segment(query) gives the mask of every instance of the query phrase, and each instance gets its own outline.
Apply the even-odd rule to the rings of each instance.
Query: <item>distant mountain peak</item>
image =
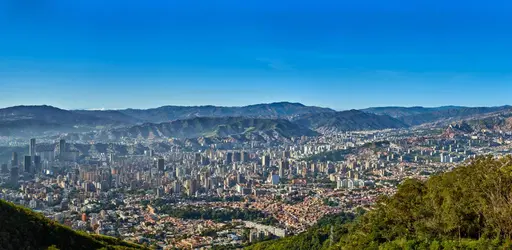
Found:
[[[291,102],[283,101],[281,102],[277,102],[269,103],[269,105],[287,105],[296,106],[305,107],[305,105],[301,103],[297,102]]]
[[[0,108],[0,110],[11,109],[47,109],[63,110],[65,109],[63,109],[48,105],[16,105],[18,106],[13,106],[4,108]]]

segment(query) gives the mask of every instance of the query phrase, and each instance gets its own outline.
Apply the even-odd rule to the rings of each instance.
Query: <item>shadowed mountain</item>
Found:
[[[356,110],[351,110],[347,111],[312,114],[303,115],[293,120],[294,123],[316,130],[322,133],[331,132],[353,131],[364,130],[376,130],[394,128],[404,128],[408,126],[397,119],[384,115],[377,115]]]
[[[124,128],[115,129],[108,131],[109,136],[117,138],[125,137],[136,138],[187,138],[210,137],[228,137],[244,135],[245,136],[255,135],[268,136],[277,139],[281,137],[286,138],[317,135],[317,133],[309,129],[301,127],[287,120],[281,119],[251,118],[243,117],[197,117],[188,119],[156,124],[150,123]]]
[[[82,232],[75,231],[56,222],[44,217],[42,214],[34,212],[26,208],[19,206],[0,200],[0,217],[2,226],[0,228],[0,249],[46,249],[52,245],[56,249],[120,249],[146,249],[141,246],[123,241],[116,238],[98,235],[93,235]]]
[[[142,121],[134,117],[127,115],[120,111],[114,110],[74,110],[73,112],[78,114],[82,114],[98,118],[106,121],[110,121],[122,123],[127,124],[134,124],[142,122]]]
[[[390,106],[388,107],[374,107],[363,109],[362,111],[375,114],[382,115],[387,115],[395,118],[426,113],[450,109],[454,109],[465,108],[460,106],[450,106],[432,107],[434,108],[417,106],[413,107],[400,107]]]
[[[44,105],[45,106],[18,106],[0,109],[0,135],[9,136],[27,136],[36,134],[51,133],[57,133],[75,131],[87,131],[97,127],[110,126],[116,126],[124,123],[112,119],[108,119],[82,113],[75,112]]]
[[[301,114],[320,112],[334,112],[333,110],[325,108],[311,107],[297,103],[279,102],[281,103],[261,104],[253,105],[242,107],[227,107],[205,106],[190,107],[168,106],[153,109],[141,110],[134,109],[118,110],[73,110],[69,111],[45,105],[41,106],[18,106],[0,109],[0,136],[22,136],[45,135],[73,132],[86,132],[96,130],[102,130],[120,127],[129,127],[137,124],[148,123],[157,123],[197,117],[224,117],[241,116],[255,118],[291,118]]]
[[[336,112],[332,109],[308,106],[299,103],[281,102],[276,103],[264,104],[259,104],[240,107],[201,106],[167,106],[151,109],[130,109],[120,110],[118,111],[145,122],[156,123],[165,122],[196,117],[235,117],[240,116],[262,118],[292,118],[302,114],[326,112]]]
[[[467,128],[463,131],[478,131],[482,130],[493,131],[512,132],[512,110],[508,112],[499,112],[488,115],[483,116],[472,119],[468,119],[461,121],[459,121],[452,125],[452,127],[463,127]]]
[[[94,124],[102,122],[100,119],[94,116],[76,113],[76,112],[65,110],[50,106],[43,105],[41,106],[17,106],[0,109],[0,120],[5,121],[15,121],[26,120],[43,121],[50,124],[55,123],[81,123]]]
[[[163,125],[154,125],[158,123],[189,119],[197,117],[224,118],[229,117],[238,117],[266,119],[286,119],[303,126],[322,132],[328,132],[358,130],[370,130],[392,128],[399,128],[424,124],[428,126],[434,125],[439,126],[465,119],[478,119],[495,113],[512,111],[512,106],[470,108],[466,107],[448,106],[434,108],[412,107],[408,108],[396,107],[368,108],[364,112],[354,110],[339,112],[326,108],[307,106],[299,103],[279,102],[278,103],[260,104],[238,107],[197,106],[193,107],[177,106],[166,106],[152,109],[98,110],[93,111],[79,110],[65,110],[49,106],[18,106],[0,109],[0,136],[45,136],[63,133],[86,132],[103,130],[105,134],[116,128],[136,129],[138,124],[140,128],[160,126],[162,128],[146,130],[154,130],[158,137],[159,131],[170,131]],[[187,127],[171,131],[179,137],[188,137],[195,134],[211,134],[219,136],[241,134],[242,131],[228,129],[219,127],[217,131],[201,132],[187,132]],[[144,136],[144,128],[139,132],[132,132]],[[149,126],[142,123],[154,123]],[[284,130],[278,134],[286,134]]]
[[[487,114],[508,110],[512,108],[511,106],[485,107],[471,107],[449,106],[445,106],[441,107],[432,108],[416,107],[381,107],[364,109],[363,111],[381,115],[388,115],[396,118],[411,126],[424,124],[427,123],[451,121],[458,119],[464,119]]]

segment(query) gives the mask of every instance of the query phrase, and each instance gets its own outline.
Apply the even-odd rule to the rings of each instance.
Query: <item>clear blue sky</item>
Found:
[[[24,104],[47,104],[65,108],[146,108],[164,105],[240,105],[278,101],[291,101],[340,109],[359,108],[385,105],[422,106],[455,105],[482,106],[512,104],[512,5],[509,1],[435,0],[431,1],[363,0],[356,1],[226,0],[107,1],[101,0],[0,0],[0,107]]]

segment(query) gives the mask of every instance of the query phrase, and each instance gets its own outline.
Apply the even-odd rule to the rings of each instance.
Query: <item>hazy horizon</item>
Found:
[[[49,106],[66,110],[74,110],[97,111],[115,110],[136,109],[144,110],[149,109],[153,109],[167,106],[178,107],[204,107],[209,106],[231,108],[244,107],[248,106],[269,104],[284,103],[301,104],[305,106],[313,107],[328,108],[336,111],[359,110],[374,108],[431,108],[454,107],[466,107],[470,108],[487,107],[491,107],[512,106],[509,104],[496,105],[484,106],[470,106],[449,104],[436,106],[420,106],[416,105],[412,106],[397,106],[393,105],[385,106],[374,106],[358,108],[354,108],[338,109],[331,107],[325,106],[311,105],[307,103],[298,102],[290,101],[276,101],[272,102],[252,103],[248,104],[228,106],[224,105],[207,104],[203,105],[175,105],[171,104],[159,106],[144,108],[136,107],[110,108],[68,108],[47,104],[21,104],[3,107],[0,107],[0,109],[21,106]]]

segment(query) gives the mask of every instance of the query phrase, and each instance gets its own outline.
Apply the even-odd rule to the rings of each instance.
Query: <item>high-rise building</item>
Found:
[[[241,160],[241,152],[237,151],[235,151],[234,153],[233,151],[233,156],[231,157],[233,157],[232,161],[235,162],[240,162]]]
[[[289,168],[289,164],[287,160],[281,160],[279,166],[279,177],[282,178],[283,178],[285,174],[284,173],[285,169],[288,169]]]
[[[195,194],[197,190],[197,180],[195,179],[190,179],[192,180],[187,180],[187,192],[188,196],[192,196],[195,195]]]
[[[200,163],[201,161],[201,157],[202,157],[201,153],[195,153],[194,156],[194,160],[196,163]]]
[[[10,171],[10,178],[11,184],[12,184],[16,185],[18,182],[19,175],[19,171],[18,167],[12,167]]]
[[[174,181],[172,187],[173,193],[177,194],[181,193],[181,185],[179,181]]]
[[[231,164],[233,159],[233,153],[231,152],[227,152],[226,154],[226,158],[225,160],[226,164]]]
[[[37,155],[34,158],[34,168],[35,172],[39,173],[40,172],[42,171],[41,164],[41,156]]]
[[[29,151],[32,162],[33,161],[36,154],[36,140],[37,139],[34,138],[30,139]]]
[[[165,171],[165,162],[163,158],[159,158],[157,164],[159,172],[160,171]]]
[[[18,166],[19,162],[18,160],[18,156],[17,152],[14,152],[12,153],[11,166]]]
[[[248,152],[242,151],[241,154],[241,162],[248,162],[249,160],[249,156]]]
[[[67,152],[66,143],[67,142],[63,139],[62,138],[59,142],[59,155],[63,155],[63,153]]]
[[[25,156],[24,159],[24,172],[29,173],[33,172],[32,171],[32,169],[31,162],[32,164],[31,156]]]
[[[110,164],[114,164],[115,162],[116,156],[115,158],[115,153],[111,152],[108,154],[108,161]]]
[[[270,156],[266,155],[265,154],[262,158],[262,166],[264,166],[269,167],[270,165]]]

